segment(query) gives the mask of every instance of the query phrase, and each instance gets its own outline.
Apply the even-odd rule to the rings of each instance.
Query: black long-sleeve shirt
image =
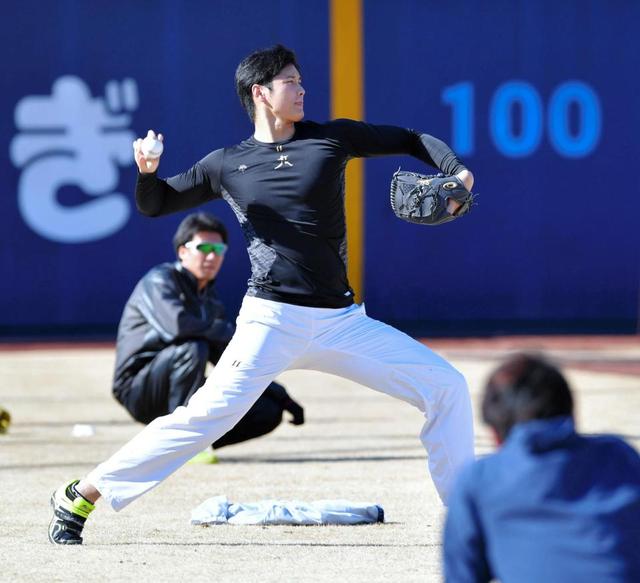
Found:
[[[449,175],[460,173],[465,167],[445,143],[431,136],[392,126],[378,126],[350,120],[337,120],[323,124],[307,121],[296,123],[294,137],[282,142],[263,143],[252,137],[235,146],[215,150],[184,173],[165,180],[159,180],[155,174],[139,174],[135,197],[139,209],[144,215],[157,216],[191,208],[217,198],[224,198],[236,214],[245,236],[252,269],[247,295],[299,305],[336,308],[349,306],[353,301],[353,293],[347,280],[346,239],[344,202],[344,175],[346,163],[352,158],[404,154],[413,156]]]

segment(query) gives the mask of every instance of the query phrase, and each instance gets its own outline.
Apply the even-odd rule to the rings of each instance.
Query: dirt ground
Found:
[[[141,429],[109,395],[114,354],[112,346],[0,346],[0,405],[10,411],[14,420],[8,433],[0,436],[0,543],[0,581],[189,581],[361,581],[436,582],[441,580],[441,528],[445,515],[426,470],[425,455],[417,437],[422,416],[410,406],[336,377],[311,372],[291,371],[279,378],[304,406],[308,421],[299,428],[284,423],[269,436],[220,450],[218,465],[187,465],[153,491],[117,514],[101,503],[88,522],[83,547],[56,548],[47,541],[50,492],[62,482],[85,474]],[[617,432],[640,450],[640,337],[608,338],[530,338],[433,342],[432,346],[449,358],[467,377],[477,414],[479,391],[490,368],[508,352],[523,348],[544,349],[565,366],[577,397],[577,421],[582,432]],[[217,526],[206,528],[189,525],[190,510],[209,497],[222,494],[239,503],[271,498],[306,500],[337,498],[378,503],[385,509],[386,523],[372,526],[306,527]],[[476,452],[482,456],[493,449],[487,431],[477,422]],[[74,424],[91,424],[96,430],[92,437],[72,437]]]

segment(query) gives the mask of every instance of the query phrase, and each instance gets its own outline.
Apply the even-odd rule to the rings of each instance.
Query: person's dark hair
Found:
[[[178,227],[173,239],[174,248],[177,255],[179,247],[190,241],[197,232],[204,231],[216,232],[220,234],[224,243],[228,243],[228,234],[225,226],[217,217],[212,214],[204,212],[199,212],[191,214],[184,218]]]
[[[561,371],[540,356],[520,353],[511,357],[491,373],[485,388],[482,404],[482,417],[485,423],[494,429],[500,440],[504,441],[515,424],[530,420],[573,415],[573,400],[569,386]]]
[[[272,47],[254,52],[241,61],[236,70],[235,76],[236,90],[242,105],[247,112],[253,122],[256,114],[251,89],[254,84],[263,85],[271,88],[271,81],[286,66],[292,64],[300,71],[294,51],[279,44]]]

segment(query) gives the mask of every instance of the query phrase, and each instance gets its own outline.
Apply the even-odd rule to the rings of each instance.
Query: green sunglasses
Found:
[[[217,256],[223,256],[226,252],[228,247],[225,243],[219,242],[203,242],[197,243],[194,241],[190,241],[185,243],[185,247],[192,250],[196,250],[205,255],[207,255],[213,252]]]

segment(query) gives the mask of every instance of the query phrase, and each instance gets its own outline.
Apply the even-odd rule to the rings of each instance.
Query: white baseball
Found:
[[[75,424],[72,429],[71,435],[74,437],[90,437],[95,435],[95,429],[93,425],[87,424]]]
[[[163,152],[163,143],[159,140],[152,137],[148,136],[143,139],[141,146],[141,150],[144,157],[150,160],[159,158]]]

